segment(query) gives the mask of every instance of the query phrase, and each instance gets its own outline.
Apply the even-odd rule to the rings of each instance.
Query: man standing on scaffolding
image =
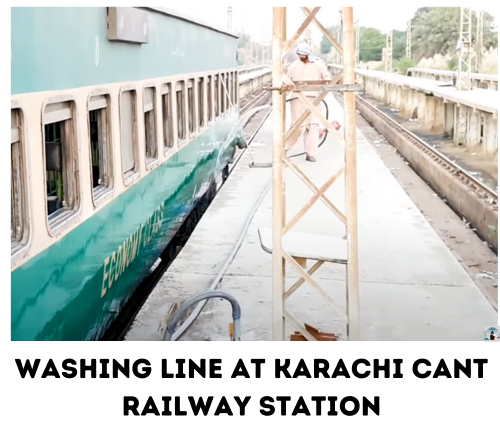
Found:
[[[299,58],[290,65],[288,75],[292,81],[307,81],[330,80],[329,75],[324,65],[312,56],[311,49],[307,43],[301,43],[297,48],[296,52]],[[306,120],[302,123],[302,133],[296,138],[285,143],[285,151],[287,151],[296,144],[303,133],[306,153],[306,161],[315,162],[319,144],[320,136],[320,121],[311,113]],[[291,124],[293,125],[301,116],[305,112],[306,107],[298,97],[292,93],[290,101],[291,107]],[[314,99],[320,94],[316,91],[302,92],[306,97]],[[334,127],[338,130],[340,126],[337,122],[333,122]]]

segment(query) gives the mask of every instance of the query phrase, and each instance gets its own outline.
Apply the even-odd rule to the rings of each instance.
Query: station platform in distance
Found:
[[[365,341],[482,340],[484,326],[497,325],[497,313],[403,189],[372,147],[358,130],[358,195],[360,338]],[[272,340],[272,255],[263,250],[258,229],[272,227],[272,188],[259,203],[260,197],[272,178],[272,168],[248,167],[253,161],[256,166],[271,162],[272,146],[272,114],[205,214],[185,246],[139,312],[126,337],[126,341],[162,341],[172,306],[208,289],[230,254],[254,206],[258,206],[239,250],[217,288],[233,295],[241,305],[241,341]],[[313,287],[306,283],[286,301],[287,308],[302,324],[306,323],[322,331],[339,335],[341,340],[346,339],[346,326]],[[217,299],[208,301],[198,318],[179,340],[184,341],[229,341],[229,324],[232,320],[230,303]],[[344,149],[338,138],[330,134],[319,151],[316,163],[307,162],[304,155],[294,159],[319,188],[343,162]],[[346,232],[344,226],[322,202],[318,201],[292,231],[343,238]],[[343,310],[346,304],[346,265],[328,261],[312,276]],[[313,195],[294,173],[286,169],[287,200],[286,217],[289,221]],[[325,194],[345,214],[344,175]],[[343,110],[333,97],[327,96],[331,120],[343,120]],[[287,263],[287,288],[291,287],[300,277]],[[304,152],[300,140],[290,154]],[[294,328],[288,326],[285,339],[289,339]],[[315,262],[308,261],[308,268]]]
[[[262,68],[258,70],[242,74],[238,79],[240,84],[257,78],[264,75],[271,73],[271,68],[267,67],[268,68]]]
[[[429,79],[413,77],[373,70],[356,69],[355,73],[362,76],[370,77],[384,81],[392,84],[399,85],[427,93],[444,99],[445,100],[494,114],[498,114],[498,107],[499,103],[498,92],[499,91],[475,88],[467,91],[460,91],[453,87],[451,83]]]

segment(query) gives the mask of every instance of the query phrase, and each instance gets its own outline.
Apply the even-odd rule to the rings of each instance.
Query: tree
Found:
[[[395,30],[397,31],[393,31],[393,59],[395,60],[399,60],[406,57],[406,31],[399,31]]]
[[[444,55],[454,52],[459,37],[460,7],[428,7],[418,9],[412,21],[412,48],[413,56],[417,63],[421,58],[428,58],[437,54]],[[498,32],[494,25],[494,17],[485,12],[484,19],[483,41],[486,49],[498,46]],[[471,15],[472,20],[471,33],[473,43],[475,42],[476,30],[476,18],[474,12]]]
[[[238,40],[238,48],[242,49],[245,48],[249,48],[250,46],[250,36],[246,34],[241,33],[239,34],[238,35],[239,39]]]
[[[325,56],[330,53],[330,52],[333,47],[333,46],[329,39],[324,35],[323,36],[320,45],[320,50],[321,54]],[[335,25],[328,28],[328,30],[333,37],[337,38],[338,36],[338,31],[340,30],[340,26],[339,25]],[[337,41],[340,43],[340,40]]]
[[[364,62],[373,61],[380,61],[382,58],[382,51],[386,44],[386,36],[382,34],[380,30],[373,28],[369,28],[361,27],[360,30],[359,55],[360,61]]]

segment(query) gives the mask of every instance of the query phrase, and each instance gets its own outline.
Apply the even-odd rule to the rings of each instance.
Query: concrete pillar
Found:
[[[492,155],[496,154],[498,150],[498,119],[493,119],[493,116],[491,114],[487,114],[485,117],[483,142],[484,140],[484,149],[487,154]]]
[[[402,94],[403,88],[398,86],[397,88],[396,105],[395,107],[399,110],[401,110],[402,106],[404,106],[404,104]]]
[[[450,102],[445,102],[444,105],[444,133],[448,136],[453,136],[454,128],[454,123],[455,117],[454,119],[455,109],[455,104]]]
[[[425,95],[421,93],[417,92],[416,91],[415,96],[417,106],[418,116],[419,122],[425,122],[425,113],[426,109],[425,102]]]
[[[418,94],[413,90],[408,88],[407,92],[408,96],[407,101],[408,99],[407,106],[407,114],[408,118],[413,118],[413,115],[416,108],[417,112],[417,119],[418,117]]]
[[[424,127],[427,129],[431,130],[433,129],[436,113],[436,108],[435,97],[431,96],[424,95],[425,111],[425,123]]]
[[[401,102],[400,115],[404,117],[408,117],[408,113],[410,109],[409,102],[408,91],[407,89],[402,87],[401,90]]]
[[[480,131],[479,114],[472,109],[468,108],[468,112],[469,118],[468,124],[466,144],[468,148],[473,148],[479,146],[480,136]]]
[[[386,87],[388,91],[387,94],[388,96],[386,102],[390,105],[394,105],[394,101],[395,97],[394,97],[396,89],[395,86],[387,84],[386,83]]]
[[[469,118],[466,106],[456,104],[455,107],[455,122],[454,120],[455,125],[454,140],[455,144],[460,145],[466,144],[466,137],[468,129],[468,118]]]
[[[433,125],[432,130],[435,132],[439,133],[443,133],[444,131],[445,113],[444,103],[443,99],[433,97],[435,105],[435,112]]]

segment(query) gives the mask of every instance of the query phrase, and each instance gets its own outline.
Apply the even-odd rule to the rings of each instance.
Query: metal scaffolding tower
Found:
[[[392,71],[392,65],[393,43],[393,32],[392,30],[387,33],[386,40],[385,64],[385,72],[387,72],[391,73]]]
[[[360,27],[358,26],[356,26],[355,31],[355,62],[356,68],[359,64],[360,48]]]
[[[475,52],[475,72],[480,73],[482,62],[482,55],[483,55],[482,51],[484,42],[483,43],[484,25],[484,10],[480,10],[476,12],[476,29]]]
[[[412,51],[411,44],[411,39],[412,41],[411,32],[411,20],[409,20],[407,24],[406,41],[406,58],[411,59],[411,49]]]
[[[286,310],[285,302],[304,282],[308,282],[340,316],[347,325],[348,340],[359,340],[358,256],[356,146],[355,97],[353,91],[359,89],[354,83],[354,44],[353,7],[343,7],[343,48],[338,42],[316,18],[320,6],[312,9],[301,7],[307,17],[290,41],[286,41],[286,7],[273,7],[273,61],[272,66],[273,132],[273,186],[272,229],[259,228],[261,244],[264,250],[272,253],[273,269],[273,341],[284,341],[286,320],[308,340],[317,339]],[[344,91],[345,127],[345,164],[320,188],[285,154],[284,145],[287,140],[293,139],[301,133],[301,125],[310,113],[314,114],[329,131],[334,134],[335,130],[317,107],[330,91]],[[287,51],[292,47],[311,22],[314,22],[339,52],[343,53],[344,69],[330,81],[317,81],[293,82],[284,72],[283,61]],[[293,232],[293,227],[318,200],[322,200],[347,227],[347,239]],[[347,265],[346,311],[340,309],[311,276],[326,261]],[[287,224],[285,214],[286,204],[285,167],[298,176],[315,194],[310,200]],[[306,111],[292,126],[288,133],[285,128],[286,108],[286,93],[292,90],[306,107]],[[345,173],[345,191],[346,211],[345,216],[323,193]],[[302,279],[289,289],[285,290],[285,266],[288,262],[298,273]],[[304,95],[304,91],[321,91],[320,95],[313,101]],[[306,270],[306,259],[316,262],[310,269]],[[344,86],[337,85],[343,76]]]
[[[460,20],[459,39],[457,48],[459,53],[457,84],[458,91],[469,90],[471,87],[470,71],[471,73],[471,29],[472,25],[471,16],[471,9],[460,7]]]

